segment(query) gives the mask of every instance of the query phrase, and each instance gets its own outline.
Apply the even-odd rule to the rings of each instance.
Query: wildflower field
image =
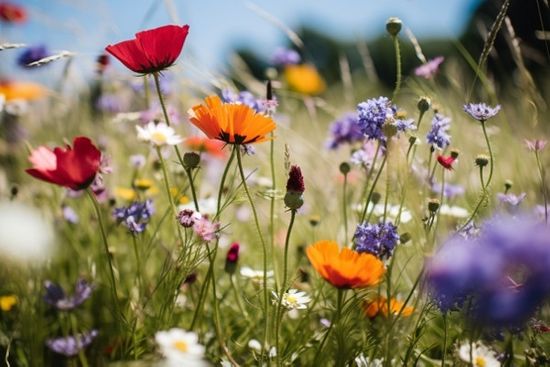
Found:
[[[216,69],[192,78],[187,76],[186,42],[194,36],[193,19],[136,29],[133,39],[112,37],[95,55],[79,54],[74,44],[59,52],[26,44],[17,27],[33,19],[22,1],[0,1],[1,38],[0,61],[15,53],[21,70],[15,77],[0,68],[0,366],[473,366],[550,366],[550,230],[548,218],[550,151],[548,50],[533,71],[508,13],[511,0],[496,1],[495,16],[487,20],[486,33],[475,55],[456,42],[457,54],[441,56],[427,51],[402,19],[391,17],[381,25],[391,83],[379,80],[369,52],[360,46],[361,67],[351,69],[344,53],[329,72],[296,31],[268,15],[265,21],[289,37],[257,73],[242,58],[234,58],[222,74]],[[75,63],[84,59],[95,68],[84,84],[75,82]],[[53,83],[33,81],[33,69],[51,69]],[[501,54],[511,55],[513,63],[505,73],[498,70]],[[541,25],[550,13],[547,2],[538,0]],[[510,41],[496,53],[497,36]]]

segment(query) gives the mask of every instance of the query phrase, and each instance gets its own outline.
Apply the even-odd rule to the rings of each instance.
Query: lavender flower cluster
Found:
[[[400,238],[397,232],[397,228],[392,222],[379,222],[381,223],[373,224],[365,223],[358,225],[354,235],[356,248],[357,252],[368,252],[382,259],[388,259],[392,254]]]
[[[143,202],[135,202],[126,207],[121,207],[113,209],[113,215],[117,222],[122,224],[127,227],[132,234],[140,233],[144,231],[149,220],[154,212],[154,207],[151,200],[147,200]]]
[[[450,143],[450,136],[447,131],[449,130],[450,126],[451,119],[441,114],[436,113],[433,118],[431,124],[431,128],[426,136],[428,144],[430,144],[439,148],[442,149],[446,148]]]

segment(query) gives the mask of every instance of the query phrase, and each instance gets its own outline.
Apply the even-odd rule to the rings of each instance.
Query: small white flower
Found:
[[[160,351],[166,359],[165,361],[167,366],[173,367],[180,366],[195,366],[199,367],[208,365],[203,359],[205,348],[198,343],[198,335],[192,332],[187,332],[181,329],[174,328],[167,331],[160,331],[155,334],[155,339],[159,347]]]
[[[214,216],[217,211],[217,200],[212,197],[207,198],[198,199],[199,210],[200,208],[200,214],[208,216]],[[178,210],[181,211],[186,209],[195,210],[194,204],[191,200],[191,202],[184,204],[178,206]]]
[[[498,360],[495,352],[484,345],[479,341],[473,344],[473,350],[469,342],[466,342],[461,345],[459,349],[459,355],[460,359],[466,362],[473,364],[474,367],[499,367],[502,365]]]
[[[399,214],[401,208],[400,223],[408,223],[412,219],[412,215],[410,211],[406,208],[399,205],[388,204],[386,210],[386,214],[389,220],[395,222]],[[373,206],[372,202],[370,202],[367,208],[367,212],[372,211],[373,215],[377,217],[382,217],[384,214],[384,204],[380,203]],[[361,213],[364,207],[360,204],[356,204],[356,210]]]
[[[19,262],[43,262],[54,255],[54,231],[51,222],[45,219],[44,215],[38,210],[32,207],[15,202],[10,202],[4,201],[0,203],[0,255]]]
[[[446,204],[443,204],[440,209],[440,214],[442,215],[446,215],[458,218],[464,218],[468,217],[469,214],[467,209],[457,206],[450,206]]]
[[[382,367],[383,365],[383,359],[374,359],[371,361],[369,357],[364,356],[363,352],[360,355],[355,358],[355,364],[359,367]]]
[[[262,270],[255,270],[249,267],[243,266],[240,271],[241,276],[248,278],[252,279],[251,280],[260,282],[263,281],[263,276],[264,274]],[[273,271],[267,271],[267,277],[269,278],[273,277]]]
[[[269,357],[271,358],[275,358],[277,355],[277,350],[275,346],[272,346],[269,351]]]
[[[127,112],[125,113],[117,113],[113,119],[114,124],[115,123],[130,122],[137,122],[139,121],[141,116],[141,112]]]
[[[156,146],[172,145],[176,145],[182,143],[183,139],[175,133],[174,129],[170,127],[165,123],[160,123],[156,124],[151,121],[144,128],[140,126],[136,126],[138,134],[138,139],[144,141],[149,142]]]
[[[249,348],[259,352],[263,349],[262,348],[261,343],[257,340],[256,339],[252,339],[248,342],[248,346]]]
[[[4,108],[5,112],[11,115],[16,116],[20,116],[25,114],[28,110],[28,102],[24,100],[16,99],[17,100],[13,100],[6,102]]]
[[[0,112],[2,112],[4,108],[5,102],[5,98],[4,94],[0,94]]]
[[[290,289],[283,294],[281,304],[284,307],[288,310],[301,309],[307,309],[307,303],[311,302],[311,298],[307,296],[306,292],[301,292],[295,289]],[[272,292],[274,300],[274,303],[279,304],[279,297],[276,292]]]

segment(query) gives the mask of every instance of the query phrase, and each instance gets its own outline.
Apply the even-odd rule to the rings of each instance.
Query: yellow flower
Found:
[[[287,65],[284,70],[284,76],[290,88],[302,94],[311,95],[316,95],[322,93],[326,88],[325,82],[314,66],[306,64],[300,65]]]
[[[184,195],[179,198],[179,204],[184,205],[190,202],[190,201],[189,197],[188,197]]]
[[[17,302],[17,297],[14,295],[8,295],[6,296],[0,296],[0,308],[2,311],[6,312],[10,311]]]
[[[44,97],[46,94],[46,89],[39,84],[34,83],[30,82],[22,82],[9,81],[5,82],[0,82],[0,94],[4,95],[6,101],[19,100],[24,100],[29,101],[38,99]]]
[[[154,183],[152,180],[144,178],[139,178],[134,180],[133,184],[136,189],[145,191],[153,187]]]
[[[114,190],[114,194],[116,198],[124,200],[129,201],[135,200],[137,198],[137,194],[136,191],[130,188],[116,187]]]

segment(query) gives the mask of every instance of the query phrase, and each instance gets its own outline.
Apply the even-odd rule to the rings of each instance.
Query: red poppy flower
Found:
[[[43,146],[39,147],[31,152],[29,159],[33,166],[32,168],[26,170],[27,173],[38,179],[75,190],[80,190],[89,186],[93,181],[100,168],[101,152],[93,144],[89,138],[85,137],[76,137],[73,142],[73,147],[67,146],[66,150],[57,146],[53,151]]]
[[[25,9],[18,5],[8,2],[0,2],[0,20],[7,23],[21,23],[25,22],[27,18],[27,14]]]
[[[189,26],[166,25],[161,27],[140,32],[135,35],[135,39],[123,41],[114,45],[107,45],[106,50],[124,64],[128,68],[136,73],[145,74],[158,72],[172,65],[178,57],[181,51],[189,30]]]
[[[449,170],[453,170],[452,164],[455,162],[456,158],[449,156],[438,155],[437,160],[444,168]]]

